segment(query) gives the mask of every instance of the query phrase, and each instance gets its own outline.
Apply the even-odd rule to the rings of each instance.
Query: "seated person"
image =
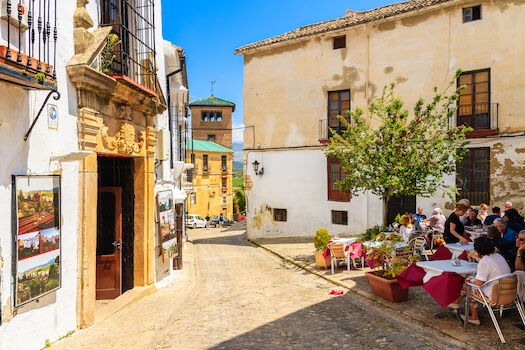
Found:
[[[478,218],[480,219],[482,223],[484,223],[486,218],[488,215],[488,205],[484,203],[483,202],[480,206],[480,213],[478,214]]]
[[[512,209],[507,210],[504,217],[507,223],[507,227],[508,227],[516,232],[518,232],[524,229],[525,229],[525,223],[523,217],[521,217],[516,209],[512,208]]]
[[[510,268],[504,258],[499,254],[495,253],[495,248],[491,240],[487,237],[482,236],[474,242],[474,247],[476,254],[472,253],[468,255],[468,260],[474,260],[478,262],[478,268],[475,278],[469,277],[466,278],[462,294],[466,291],[466,288],[471,288],[467,283],[473,283],[479,286],[488,281],[511,272]],[[478,307],[477,303],[471,303],[472,314],[468,320],[468,322],[476,325],[480,324],[478,313]],[[492,295],[492,287],[496,282],[487,285],[481,290],[490,301]],[[458,303],[465,296],[463,295],[448,307],[459,309]],[[472,288],[470,294],[475,294],[476,292]],[[464,320],[469,315],[461,315]]]
[[[484,225],[488,226],[493,224],[493,222],[495,219],[500,217],[500,208],[498,207],[493,207],[492,210],[492,215],[487,216],[484,222]]]
[[[520,231],[516,240],[515,246],[513,250],[514,264],[511,268],[511,269],[516,270],[525,271],[525,230],[521,230],[523,231]]]
[[[445,222],[444,239],[446,243],[454,243],[461,242],[466,245],[468,242],[467,238],[464,237],[464,224],[460,221],[460,217],[465,214],[469,207],[466,204],[457,202],[456,206],[456,210],[449,217]]]
[[[422,222],[427,218],[426,215],[423,214],[423,209],[422,207],[418,207],[417,210],[417,214],[414,214],[414,218],[418,220],[420,222]]]
[[[416,232],[415,228],[410,219],[408,215],[403,215],[401,219],[401,221],[402,225],[401,225],[399,233],[404,240],[408,243],[409,240],[411,235]]]
[[[517,236],[516,232],[511,229],[507,227],[506,221],[502,218],[498,218],[494,220],[494,227],[496,227],[500,232],[503,238],[509,241],[514,242],[515,242]]]
[[[478,210],[474,208],[471,208],[468,215],[466,223],[466,226],[481,226],[482,224],[481,220],[478,217]]]
[[[514,250],[515,244],[506,240],[502,238],[499,230],[496,227],[492,226],[487,229],[487,237],[492,240],[495,247],[495,252],[500,254],[504,257],[512,271],[514,271],[515,259],[516,258]]]
[[[441,233],[445,232],[444,231],[446,219],[442,212],[440,208],[435,208],[433,212],[433,214],[429,219],[425,220],[428,221],[429,225],[430,228]]]
[[[408,213],[407,215],[410,219],[411,222],[414,227],[416,232],[422,232],[421,226],[419,221],[415,219],[414,215],[412,213]]]

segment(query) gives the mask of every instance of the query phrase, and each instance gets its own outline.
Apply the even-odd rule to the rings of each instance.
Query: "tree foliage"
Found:
[[[458,189],[445,185],[444,176],[455,172],[457,163],[468,149],[464,148],[468,143],[465,139],[465,134],[473,129],[466,126],[451,127],[448,122],[456,110],[455,103],[463,86],[450,95],[446,94],[462,72],[458,70],[449,85],[441,92],[435,87],[433,100],[427,104],[421,97],[415,105],[412,116],[403,106],[403,100],[394,94],[395,85],[385,86],[381,97],[375,98],[369,106],[370,118],[379,122],[379,127],[373,128],[364,118],[362,109],[357,108],[347,113],[352,117],[352,123],[348,123],[344,118],[339,117],[345,128],[341,135],[332,131],[333,136],[326,152],[327,156],[341,160],[342,181],[338,182],[339,188],[351,197],[365,191],[370,191],[384,200],[385,208],[384,225],[387,225],[388,203],[393,195],[413,195],[430,198],[439,188],[450,192]]]

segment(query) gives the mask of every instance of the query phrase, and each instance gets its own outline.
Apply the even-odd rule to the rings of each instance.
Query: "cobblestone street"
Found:
[[[289,265],[262,249],[248,244],[244,231],[212,229],[189,230],[189,240],[184,251],[184,274],[172,287],[165,288],[85,330],[78,331],[69,337],[53,344],[52,349],[273,349],[347,348],[352,349],[371,349],[376,348],[399,349],[433,349],[436,343],[432,336],[415,329],[409,330],[399,323],[359,302],[351,292],[342,296],[328,295],[331,290],[340,288],[318,277]],[[442,348],[451,348],[450,344],[442,344]]]

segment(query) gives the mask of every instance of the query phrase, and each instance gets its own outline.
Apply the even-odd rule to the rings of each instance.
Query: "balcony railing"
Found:
[[[30,74],[36,74],[36,78],[41,84],[47,79],[56,82],[56,44],[58,35],[56,22],[57,0],[6,0],[1,10],[1,17],[8,22],[6,39],[0,47],[0,62],[14,67],[22,71],[20,77]]]
[[[497,133],[498,129],[499,105],[498,103],[493,103],[475,106],[476,114],[460,115],[460,110],[458,109],[455,116],[449,118],[449,127],[455,127],[461,125],[467,125],[473,128],[475,130],[471,134],[485,133],[490,134]]]
[[[126,0],[113,1],[107,0],[103,0],[101,5],[102,9],[101,25],[112,25],[114,34],[119,37],[120,43],[114,47],[114,51],[115,57],[109,69],[109,75],[116,77],[126,77],[141,85],[154,94],[158,90],[156,70],[157,71],[155,45],[154,6],[154,0],[142,0],[138,1]]]
[[[344,132],[345,128],[340,122],[339,125],[329,126],[328,125],[328,119],[321,119],[323,120],[319,120],[319,141],[326,141],[330,139],[333,135],[334,133],[329,129],[332,129],[336,133],[340,135]]]

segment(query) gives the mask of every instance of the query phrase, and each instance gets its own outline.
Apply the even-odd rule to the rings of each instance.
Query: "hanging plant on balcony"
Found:
[[[101,52],[99,65],[98,68],[100,71],[106,74],[109,72],[109,68],[115,58],[114,51],[115,47],[121,43],[121,41],[116,34],[108,34],[106,41],[106,45],[102,52]]]

